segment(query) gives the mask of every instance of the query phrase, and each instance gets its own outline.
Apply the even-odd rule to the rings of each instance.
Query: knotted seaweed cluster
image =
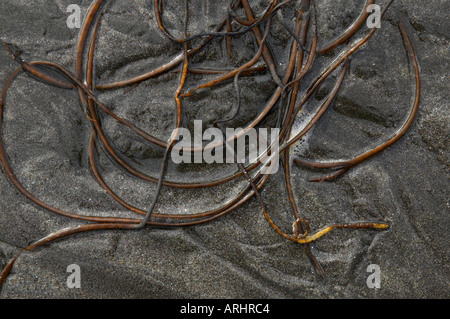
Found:
[[[248,0],[236,0],[231,2],[226,15],[213,31],[190,35],[188,30],[189,0],[184,0],[184,10],[181,4],[180,15],[184,14],[184,29],[180,33],[183,37],[177,38],[165,27],[162,0],[154,0],[154,12],[160,32],[180,48],[180,54],[171,60],[141,75],[111,83],[94,83],[94,62],[96,41],[103,14],[104,0],[95,0],[89,9],[79,36],[74,72],[55,62],[41,61],[25,62],[13,45],[5,43],[6,48],[20,66],[11,74],[3,88],[0,99],[0,137],[3,129],[3,115],[7,102],[7,92],[16,77],[23,71],[35,79],[62,89],[76,90],[87,119],[91,124],[92,132],[89,144],[89,164],[95,178],[111,197],[127,209],[137,214],[135,218],[124,218],[79,215],[56,208],[37,198],[21,184],[9,163],[2,140],[0,138],[0,159],[5,173],[18,190],[38,206],[57,214],[85,222],[79,226],[60,230],[30,244],[9,262],[0,274],[0,286],[23,251],[31,251],[50,242],[78,233],[99,230],[123,229],[134,230],[147,226],[182,227],[209,222],[232,211],[254,197],[258,200],[265,218],[271,227],[285,239],[304,244],[309,257],[319,272],[323,275],[323,270],[307,245],[335,228],[386,230],[388,224],[367,222],[363,223],[334,224],[310,233],[309,221],[302,217],[296,202],[291,182],[290,168],[292,147],[304,137],[319,120],[333,102],[344,80],[348,65],[347,60],[374,36],[377,28],[370,29],[362,38],[354,40],[354,36],[365,23],[369,15],[367,9],[375,0],[367,0],[363,11],[350,27],[334,41],[319,48],[315,2],[311,0],[293,1],[271,0],[267,7],[256,17]],[[257,127],[271,114],[277,113],[276,127],[280,129],[278,154],[284,171],[284,177],[293,215],[292,233],[287,233],[275,223],[266,207],[260,192],[271,175],[262,173],[262,167],[268,163],[261,160],[248,165],[238,163],[236,173],[217,179],[194,183],[184,183],[164,180],[171,152],[177,140],[177,134],[173,134],[167,141],[162,140],[115,113],[97,97],[96,93],[123,87],[131,87],[149,79],[158,77],[169,72],[179,72],[179,84],[174,96],[176,111],[175,132],[183,126],[183,101],[194,95],[200,90],[210,91],[219,84],[236,86],[237,105],[234,117],[214,120],[213,126],[222,130],[228,122],[236,116],[240,107],[240,95],[239,76],[256,76],[261,72],[269,72],[276,86],[271,97],[241,132],[222,142],[221,147],[227,147],[229,142],[239,138],[246,130]],[[183,214],[155,213],[154,208],[163,187],[184,189],[209,188],[244,177],[248,182],[247,186],[235,197],[220,207],[199,213]],[[165,149],[159,176],[151,176],[131,166],[117,150],[102,124],[102,117],[110,117],[130,129],[153,146]],[[332,170],[331,174],[316,178],[311,181],[327,181],[332,180],[390,146],[402,137],[411,125],[418,108],[420,96],[420,76],[418,64],[412,45],[405,28],[400,21],[399,27],[415,73],[416,87],[415,98],[410,111],[403,125],[389,138],[370,150],[348,160],[323,162],[294,158],[292,163],[311,168]],[[149,210],[140,209],[125,201],[110,188],[102,177],[95,157],[100,146],[123,169],[139,179],[158,184]],[[233,55],[233,39],[246,34],[252,35],[257,45],[253,58],[235,69],[225,70],[191,67],[191,60],[204,51],[212,41],[219,38],[225,40],[228,57]],[[302,115],[301,110],[321,84],[334,73],[338,74],[334,87],[299,132],[293,130],[294,123]],[[283,75],[277,68],[269,42],[274,21],[282,26],[291,39],[287,64]],[[304,80],[319,57],[346,43],[341,53],[314,79],[307,84]],[[188,91],[184,90],[186,81],[191,74],[218,76]],[[297,4],[295,22],[293,27],[283,15],[284,6]],[[390,0],[381,13],[382,17],[393,1]],[[268,149],[269,154],[275,150]]]

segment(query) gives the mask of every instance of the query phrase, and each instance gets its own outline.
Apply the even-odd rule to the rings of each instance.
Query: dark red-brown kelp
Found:
[[[91,6],[83,24],[77,46],[75,68],[74,72],[57,63],[44,61],[25,62],[12,44],[3,43],[19,66],[6,81],[0,96],[0,137],[3,133],[3,115],[7,102],[7,92],[16,77],[23,72],[30,74],[33,78],[63,89],[76,89],[87,120],[91,123],[92,133],[88,147],[89,164],[95,178],[111,197],[124,207],[137,214],[137,218],[122,218],[99,216],[85,216],[61,210],[42,201],[29,192],[17,178],[10,164],[1,137],[0,142],[0,159],[5,173],[18,190],[37,205],[54,213],[85,222],[77,227],[63,229],[34,242],[22,249],[5,267],[0,274],[0,287],[22,251],[31,251],[47,243],[78,233],[96,230],[126,229],[133,230],[146,226],[159,227],[173,227],[190,226],[208,222],[229,213],[255,196],[269,225],[280,235],[288,240],[303,244],[309,257],[322,276],[323,270],[307,245],[335,228],[386,230],[388,224],[367,222],[328,225],[311,233],[309,221],[302,217],[296,202],[291,182],[291,149],[319,120],[334,100],[345,77],[348,66],[347,60],[371,38],[378,28],[372,28],[361,39],[351,40],[368,18],[367,7],[374,4],[375,0],[366,0],[363,11],[353,24],[334,41],[322,47],[318,47],[316,9],[314,0],[290,1],[271,0],[260,15],[256,17],[248,0],[231,1],[227,14],[213,31],[192,35],[188,33],[189,1],[184,0],[184,7],[180,4],[180,15],[184,14],[184,24],[183,37],[177,38],[165,27],[162,0],[154,0],[154,13],[159,30],[180,49],[181,53],[162,65],[138,76],[110,83],[94,83],[94,61],[96,40],[103,13],[104,0],[95,0]],[[269,72],[276,86],[270,98],[244,129],[218,146],[227,147],[229,142],[238,138],[248,130],[259,126],[275,109],[278,114],[277,127],[280,131],[278,154],[283,168],[284,178],[293,216],[293,229],[291,234],[287,233],[273,221],[260,193],[270,175],[260,171],[267,162],[261,160],[247,165],[239,164],[236,173],[218,179],[193,183],[183,183],[165,180],[169,155],[176,141],[177,134],[173,134],[167,141],[157,138],[114,112],[99,100],[95,92],[135,85],[168,72],[180,73],[179,85],[174,95],[177,116],[174,128],[175,133],[183,126],[183,100],[188,99],[198,91],[212,89],[218,84],[228,83],[235,86],[238,100],[237,112],[240,105],[239,76],[255,76],[264,71]],[[165,187],[184,189],[206,188],[229,182],[244,177],[249,183],[237,196],[220,207],[199,213],[185,214],[153,213],[161,190]],[[104,130],[100,118],[108,115],[156,147],[166,148],[159,176],[151,176],[133,167],[119,154]],[[311,181],[328,181],[336,178],[355,166],[377,154],[393,144],[403,136],[411,125],[417,112],[420,98],[420,75],[418,63],[414,50],[405,28],[400,21],[399,26],[408,55],[414,70],[416,84],[414,101],[405,122],[392,137],[372,149],[345,161],[318,162],[297,158],[292,159],[294,164],[319,169],[334,169],[333,173],[317,178]],[[113,161],[136,178],[158,184],[149,210],[140,209],[125,201],[108,186],[97,166],[96,151],[100,146]],[[233,55],[233,38],[247,33],[253,36],[258,47],[250,60],[233,70],[217,70],[190,67],[190,60],[202,52],[216,38],[224,38],[229,58]],[[283,75],[279,75],[268,39],[275,19],[292,39],[287,67]],[[323,103],[300,131],[293,133],[292,128],[304,105],[323,82],[337,72],[336,82]],[[309,84],[302,81],[312,68],[316,58],[342,45],[347,45],[337,57]],[[191,74],[217,74],[216,78],[189,90],[184,90],[186,80]],[[295,25],[290,27],[283,18],[283,8],[294,3],[300,5],[295,10],[296,16]],[[223,124],[232,118],[215,120],[214,126],[221,129]],[[381,11],[381,17],[391,5],[392,0]],[[194,146],[191,152],[202,151]]]

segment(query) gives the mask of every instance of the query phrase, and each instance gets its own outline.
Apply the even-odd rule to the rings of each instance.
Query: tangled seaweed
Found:
[[[14,45],[3,43],[19,66],[6,81],[0,96],[0,137],[3,133],[3,115],[7,102],[6,98],[8,90],[16,77],[23,72],[44,83],[68,90],[76,90],[87,119],[91,124],[92,133],[89,144],[89,164],[95,178],[111,197],[128,210],[137,214],[135,218],[122,218],[99,216],[85,216],[61,210],[46,203],[36,197],[23,186],[16,176],[9,162],[2,139],[0,139],[0,159],[5,173],[18,190],[30,200],[42,208],[65,217],[85,222],[79,226],[62,229],[31,243],[10,260],[0,274],[0,287],[22,252],[31,251],[51,242],[74,234],[97,230],[110,230],[114,229],[135,230],[148,226],[157,227],[185,227],[210,222],[232,211],[255,196],[260,205],[264,217],[272,228],[285,239],[303,244],[309,257],[320,275],[324,272],[308,245],[335,228],[385,230],[390,227],[385,223],[363,222],[328,225],[314,232],[310,232],[310,222],[301,216],[292,188],[290,169],[292,147],[305,136],[319,120],[333,102],[345,78],[349,57],[359,50],[376,32],[377,28],[370,29],[364,37],[354,40],[354,36],[368,18],[367,7],[374,4],[374,0],[367,0],[363,11],[350,27],[334,41],[322,47],[318,47],[317,21],[315,3],[311,0],[301,0],[293,28],[283,16],[283,7],[292,1],[272,0],[259,16],[255,16],[248,0],[233,0],[226,15],[213,31],[190,35],[188,30],[189,0],[184,0],[184,29],[179,39],[164,26],[163,0],[154,0],[154,12],[158,26],[162,34],[180,49],[181,53],[171,60],[141,75],[111,83],[94,83],[94,62],[96,41],[103,14],[102,9],[105,0],[95,0],[91,6],[81,29],[76,52],[76,60],[74,72],[55,62],[43,61],[26,62],[20,56],[20,52]],[[260,192],[271,175],[260,172],[267,163],[260,160],[250,165],[237,164],[238,170],[233,174],[218,179],[193,183],[183,183],[165,180],[170,153],[177,141],[177,134],[172,134],[168,141],[162,140],[115,113],[97,97],[96,92],[111,90],[123,87],[131,88],[144,81],[171,72],[179,73],[179,84],[174,96],[176,111],[175,132],[188,123],[183,123],[183,101],[203,90],[211,90],[219,84],[234,84],[238,101],[235,113],[229,118],[216,119],[213,126],[222,130],[239,112],[241,95],[238,77],[251,75],[268,70],[276,86],[270,98],[243,130],[222,143],[220,147],[229,147],[229,143],[244,134],[246,130],[257,127],[271,114],[276,111],[278,118],[276,127],[280,129],[278,154],[284,171],[284,178],[293,216],[292,233],[287,233],[273,221]],[[242,177],[249,183],[238,195],[224,205],[201,213],[183,214],[154,213],[154,209],[163,187],[185,189],[208,188],[236,180]],[[400,21],[399,28],[414,71],[416,84],[414,101],[405,122],[391,137],[357,156],[343,161],[314,161],[301,158],[293,158],[293,164],[311,168],[333,171],[310,181],[315,182],[332,180],[391,146],[404,135],[412,123],[417,112],[420,98],[420,71],[414,49],[404,26]],[[110,117],[128,128],[154,146],[165,149],[159,176],[151,176],[131,166],[117,150],[102,125],[102,117]],[[122,199],[107,185],[99,169],[96,154],[100,147],[123,169],[137,178],[157,185],[149,210],[139,209]],[[232,70],[220,70],[191,67],[191,60],[204,51],[214,38],[224,38],[229,58],[233,55],[232,43],[234,38],[246,34],[252,35],[258,46],[252,59]],[[282,77],[276,67],[268,39],[275,19],[292,39],[287,67]],[[334,73],[338,73],[334,87],[299,132],[292,130],[296,119],[302,115],[301,110],[321,84]],[[302,81],[309,73],[317,58],[344,44],[348,45],[342,51],[310,84]],[[190,74],[216,75],[216,78],[187,91],[184,86]],[[382,17],[393,1],[391,0],[382,11]],[[199,149],[192,148],[192,152],[203,151]]]

